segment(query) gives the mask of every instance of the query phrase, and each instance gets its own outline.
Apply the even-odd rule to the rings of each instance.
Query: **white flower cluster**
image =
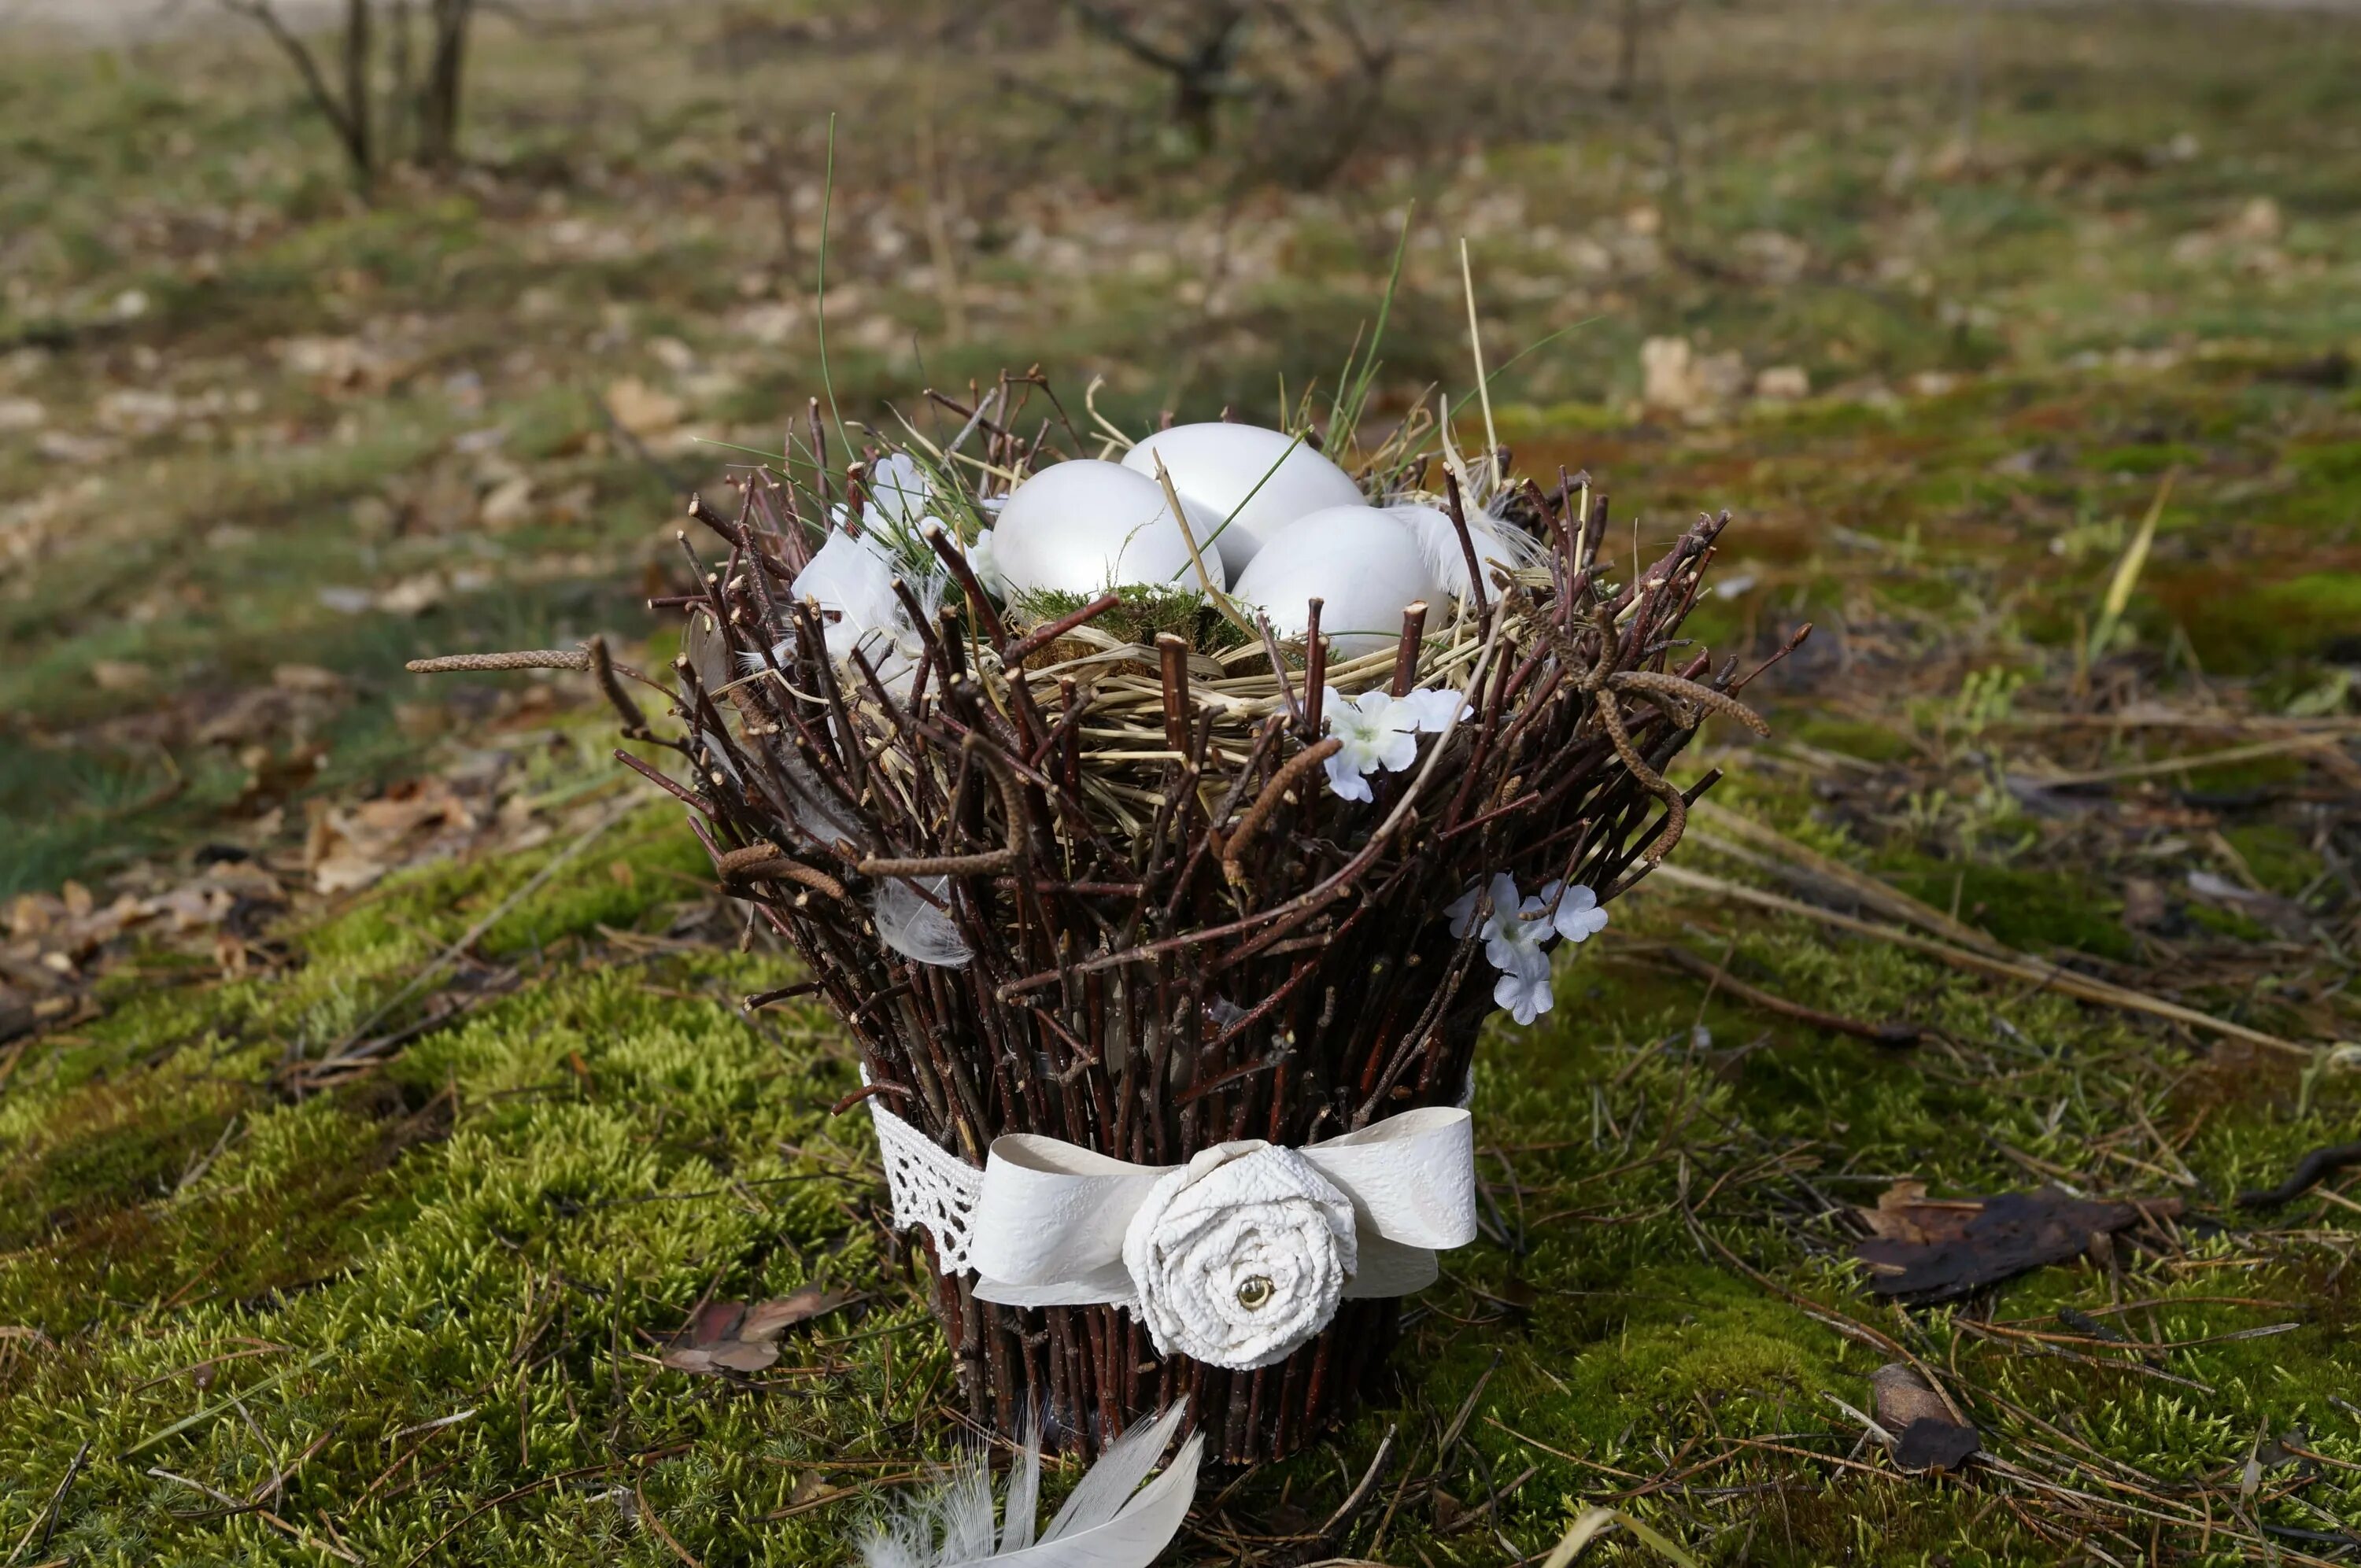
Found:
[[[1420,688],[1397,698],[1383,691],[1371,691],[1348,699],[1329,686],[1323,696],[1324,728],[1342,743],[1339,751],[1326,759],[1324,764],[1332,791],[1340,798],[1367,803],[1374,797],[1367,776],[1380,769],[1396,772],[1405,771],[1415,758],[1417,734],[1441,732],[1455,718],[1470,715],[1462,694],[1455,690]]]
[[[1495,1003],[1510,1011],[1519,1025],[1527,1025],[1554,1006],[1550,957],[1542,945],[1554,936],[1577,945],[1605,927],[1609,922],[1592,888],[1551,881],[1537,894],[1521,898],[1514,878],[1503,872],[1492,875],[1488,887],[1473,884],[1447,908],[1454,938],[1465,938],[1475,925],[1478,905],[1488,895],[1489,911],[1479,928],[1488,960],[1501,972],[1494,992]]]

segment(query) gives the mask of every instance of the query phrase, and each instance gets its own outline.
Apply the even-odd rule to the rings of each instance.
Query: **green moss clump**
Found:
[[[1090,623],[1093,628],[1126,642],[1153,648],[1159,634],[1181,635],[1199,653],[1214,654],[1245,645],[1249,636],[1215,609],[1202,590],[1142,585],[1124,585],[1111,588],[1119,600]],[[1016,596],[1010,608],[1016,624],[1028,628],[1056,621],[1093,602],[1099,595],[1044,589]]]

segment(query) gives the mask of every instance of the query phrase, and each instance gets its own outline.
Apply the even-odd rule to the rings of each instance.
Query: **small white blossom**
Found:
[[[1323,710],[1329,733],[1343,743],[1323,763],[1333,791],[1339,798],[1366,802],[1374,798],[1366,775],[1379,769],[1399,772],[1409,767],[1417,755],[1414,719],[1389,694],[1376,690],[1348,700],[1332,688],[1325,688]]]
[[[1499,872],[1484,883],[1471,885],[1446,908],[1452,936],[1465,939],[1473,929],[1484,940],[1487,959],[1500,973],[1493,992],[1496,1004],[1509,1011],[1519,1025],[1527,1025],[1554,1006],[1550,956],[1543,945],[1559,937],[1576,945],[1605,927],[1609,918],[1591,888],[1552,881],[1534,896],[1521,896],[1511,875]],[[1476,923],[1477,907],[1488,901],[1488,910],[1479,929]]]
[[[1517,899],[1513,882],[1504,876],[1494,879],[1508,884],[1504,892],[1496,885],[1493,913],[1483,927],[1488,959],[1502,971],[1541,976],[1545,984],[1549,965],[1548,958],[1540,944],[1555,933],[1546,916],[1546,904],[1538,896]]]
[[[1379,769],[1402,772],[1414,760],[1417,733],[1444,730],[1455,718],[1469,715],[1462,694],[1449,689],[1419,689],[1397,697],[1375,690],[1346,700],[1333,688],[1326,688],[1325,707],[1330,732],[1345,741],[1343,750],[1325,764],[1334,791],[1339,797],[1365,802],[1374,797],[1365,776]]]
[[[1554,880],[1543,888],[1541,896],[1544,904],[1555,904],[1552,922],[1557,934],[1571,943],[1579,944],[1606,927],[1610,920],[1608,912],[1599,907],[1596,891],[1580,883],[1568,887]]]
[[[1519,1025],[1530,1025],[1539,1014],[1550,1011],[1554,1005],[1554,994],[1546,962],[1538,973],[1510,971],[1502,973],[1496,984],[1494,997],[1496,1004],[1509,1010]]]
[[[1396,700],[1397,704],[1410,715],[1414,729],[1425,732],[1441,732],[1455,719],[1464,720],[1473,716],[1473,708],[1465,703],[1464,694],[1449,688],[1421,688],[1411,691]]]

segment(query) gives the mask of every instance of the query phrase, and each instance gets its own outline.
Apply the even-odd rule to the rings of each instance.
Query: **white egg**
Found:
[[[1200,587],[1187,543],[1159,484],[1112,462],[1084,459],[1060,462],[1030,477],[1014,490],[1002,507],[992,536],[992,562],[1013,592],[1055,591],[1095,595],[1113,584]],[[1206,572],[1217,588],[1228,580],[1217,551],[1202,549]],[[1208,539],[1219,518],[1187,507],[1199,540]]]
[[[1318,510],[1277,532],[1238,576],[1234,597],[1262,608],[1279,636],[1299,636],[1307,627],[1309,599],[1323,598],[1322,630],[1331,639],[1331,657],[1341,662],[1393,645],[1399,638],[1404,610],[1412,602],[1444,603],[1444,590],[1418,542],[1401,521],[1381,510],[1354,504]]]
[[[1175,426],[1143,438],[1123,459],[1123,466],[1153,477],[1159,455],[1183,501],[1229,521],[1216,540],[1230,575],[1235,579],[1267,543],[1294,521],[1324,509],[1367,504],[1351,477],[1323,455],[1280,431],[1244,424],[1215,422]]]

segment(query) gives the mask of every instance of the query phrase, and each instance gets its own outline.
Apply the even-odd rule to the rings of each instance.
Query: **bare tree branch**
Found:
[[[366,120],[366,93],[362,96],[357,117],[336,97],[308,45],[290,30],[269,0],[216,0],[226,12],[247,18],[264,30],[295,67],[317,111],[330,125],[352,163],[357,178],[366,185],[373,174]],[[349,0],[352,5],[365,14],[368,0]],[[349,84],[351,55],[348,38],[346,57]]]
[[[421,159],[431,167],[446,168],[456,159],[467,37],[476,0],[431,0],[433,39],[421,107]]]
[[[1173,116],[1202,148],[1210,148],[1214,138],[1214,112],[1221,99],[1243,96],[1243,89],[1232,77],[1254,9],[1247,0],[1194,0],[1186,6],[1193,24],[1179,45],[1169,48],[1149,38],[1130,17],[1098,0],[1069,0],[1076,15],[1089,30],[1173,79]]]

